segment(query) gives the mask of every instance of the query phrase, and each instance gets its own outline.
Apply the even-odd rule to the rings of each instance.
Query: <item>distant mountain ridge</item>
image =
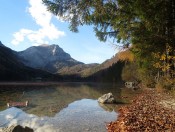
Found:
[[[112,58],[107,60],[101,64],[94,63],[92,64],[85,64],[74,59],[67,53],[61,48],[58,45],[54,44],[50,45],[46,44],[45,44],[38,46],[34,46],[30,47],[27,49],[18,53],[19,58],[23,64],[24,63],[27,66],[38,69],[40,69],[51,72],[52,73],[56,73],[64,76],[65,75],[75,75],[81,77],[88,77],[102,70],[104,70],[110,67],[118,61],[117,55]]]
[[[37,46],[33,46],[23,51],[19,52],[18,53],[19,58],[23,64],[24,63],[27,66],[34,68],[40,69],[48,71],[52,73],[57,73],[61,69],[68,66],[69,67],[81,64],[83,64],[83,63],[78,61],[74,59],[67,53],[61,48],[59,46],[55,44],[51,45],[47,45],[45,44],[43,45]]]
[[[10,81],[10,80],[14,81],[17,80],[21,81],[23,80],[27,80],[27,81],[39,78],[46,81],[52,80],[57,81],[88,81],[103,82],[108,81],[106,82],[117,81],[121,81],[121,72],[124,65],[124,62],[119,61],[118,54],[117,54],[112,58],[107,60],[101,64],[94,63],[92,64],[85,64],[74,59],[67,53],[57,45],[47,45],[33,46],[23,51],[19,52],[14,51],[9,48],[5,46],[0,42],[0,81],[5,80]]]
[[[45,71],[49,72],[53,74],[59,74],[68,76],[77,75],[81,77],[84,72],[87,71],[88,71],[92,68],[97,66],[100,65],[96,63],[90,64],[85,64],[74,59],[67,53],[61,48],[58,45],[54,44],[51,45],[45,44],[38,46],[34,46],[30,47],[23,51],[18,52],[14,51],[9,48],[5,46],[0,42],[0,46],[6,54],[10,54],[8,55],[6,55],[0,54],[0,58],[3,57],[6,59],[5,63],[13,62],[18,63],[15,67],[26,67]],[[8,65],[4,66],[6,67],[10,66]],[[12,65],[13,67],[13,64],[9,64]],[[14,69],[9,69],[12,70]]]
[[[53,75],[45,71],[34,69],[30,67],[24,65],[18,58],[18,53],[3,45],[1,41],[0,44],[0,81],[14,81],[21,80],[19,81],[26,80],[30,80],[34,79],[38,77],[45,78],[52,78],[56,75]]]
[[[59,70],[59,74],[64,75],[70,75],[77,74],[82,77],[87,77],[92,75],[100,71],[107,69],[112,66],[119,61],[118,56],[118,54],[116,54],[116,55],[111,58],[112,59],[107,59],[107,60],[100,64],[95,63],[91,64],[81,64],[70,67],[63,67],[63,68]]]

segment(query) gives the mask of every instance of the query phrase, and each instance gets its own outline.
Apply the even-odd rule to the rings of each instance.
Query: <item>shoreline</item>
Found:
[[[123,85],[123,83],[118,83],[104,82],[100,82],[86,81],[11,81],[7,82],[3,81],[5,82],[0,82],[0,86],[7,85],[7,86],[16,85],[18,86],[22,85],[20,86],[27,85],[32,85],[30,86],[37,85],[35,86],[39,85],[37,86],[44,85],[55,85],[64,83],[67,84],[73,83],[77,84],[81,83],[79,84],[83,83],[90,84],[110,84]]]
[[[128,105],[124,106],[119,109],[119,114],[118,118],[115,122],[111,122],[107,124],[106,129],[110,132],[134,132],[138,131],[143,132],[152,132],[152,131],[156,132],[160,132],[164,131],[171,132],[175,131],[175,103],[174,101],[171,105],[170,103],[171,107],[167,107],[167,104],[165,104],[166,101],[172,99],[170,100],[174,100],[172,96],[170,94],[166,93],[159,93],[154,90],[148,89],[143,93],[141,94],[136,97],[135,98],[130,105]]]

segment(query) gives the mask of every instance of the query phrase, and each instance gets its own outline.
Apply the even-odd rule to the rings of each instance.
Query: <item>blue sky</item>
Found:
[[[111,45],[109,41],[105,43],[101,42],[95,37],[95,33],[93,31],[93,26],[85,26],[79,27],[79,33],[72,33],[68,28],[68,23],[62,21],[57,17],[53,15],[47,11],[45,6],[42,4],[41,0],[1,0],[0,9],[0,31],[1,29],[0,37],[0,41],[8,47],[12,49],[17,51],[21,51],[31,46],[35,46],[43,44],[58,44],[63,50],[71,55],[75,59],[82,62],[87,63],[101,63],[107,59],[111,58],[116,52],[115,48]]]

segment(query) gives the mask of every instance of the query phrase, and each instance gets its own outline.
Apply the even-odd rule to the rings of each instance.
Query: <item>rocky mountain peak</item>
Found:
[[[4,46],[1,41],[0,42],[0,46]]]
[[[56,44],[48,45],[44,44],[44,45],[37,46],[33,46],[23,51],[19,52],[19,56],[24,64],[31,67],[36,68],[43,69],[52,72],[56,72],[61,68],[65,66],[72,66],[78,64],[84,64],[81,62],[79,62],[75,60],[67,53],[61,48]]]
[[[38,46],[44,47],[47,47],[51,45],[48,44],[42,44]]]

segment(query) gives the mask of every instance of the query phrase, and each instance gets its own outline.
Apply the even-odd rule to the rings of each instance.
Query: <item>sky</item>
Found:
[[[42,0],[1,0],[0,7],[0,41],[6,46],[16,51],[21,51],[27,49],[28,47],[41,45],[42,44],[56,44],[60,46],[63,50],[71,55],[71,57],[79,61],[86,63],[86,64],[91,63],[101,63],[110,58],[118,51],[112,46],[110,41],[105,42],[100,42],[96,37],[92,26],[83,26],[79,27],[79,32],[75,33],[71,32],[68,28],[69,24],[59,19],[59,17],[53,15],[47,11],[46,7],[42,4]]]

